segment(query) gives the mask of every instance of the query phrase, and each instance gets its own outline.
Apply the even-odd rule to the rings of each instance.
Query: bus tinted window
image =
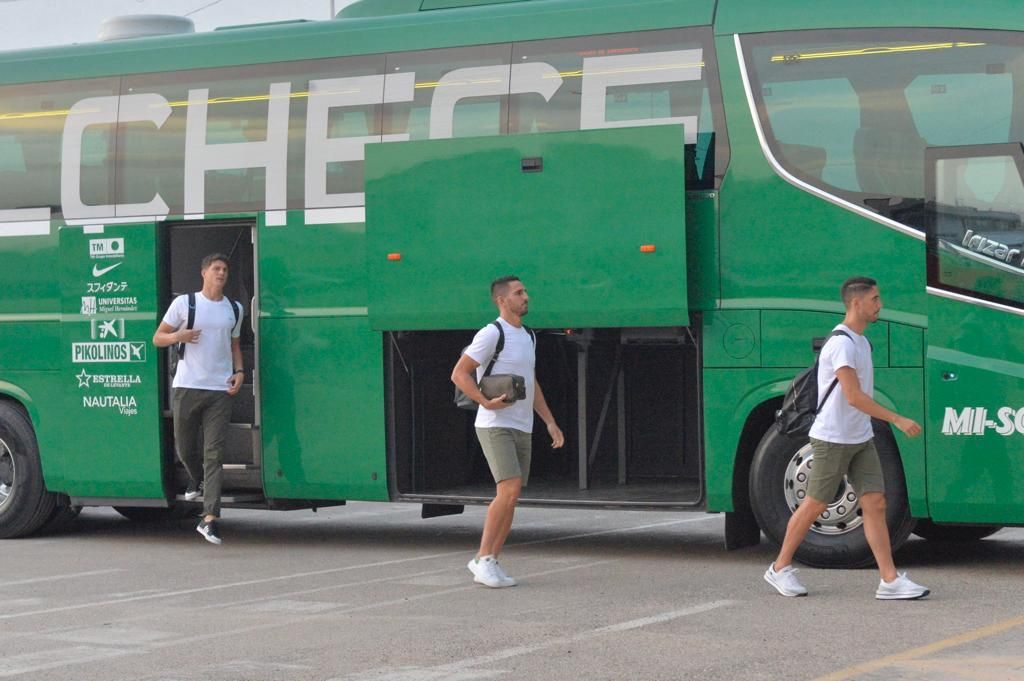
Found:
[[[511,133],[523,133],[678,123],[685,124],[693,187],[713,187],[715,167],[723,173],[727,160],[723,124],[720,119],[718,83],[708,29],[689,29],[603,35],[519,43],[514,46],[510,128]],[[716,131],[723,139],[713,150]]]
[[[7,150],[0,172],[7,188],[0,208],[29,208],[33,211],[0,212],[0,221],[38,220],[60,205],[69,218],[156,217],[363,206],[364,148],[368,143],[678,123],[686,125],[687,187],[713,187],[726,165],[727,146],[709,27],[443,49],[424,51],[130,75],[122,78],[1,88],[0,145]]]
[[[86,80],[0,87],[0,147],[3,151],[0,163],[0,210],[50,206],[56,210],[54,215],[59,216],[62,203],[62,160],[72,170],[65,179],[68,203],[87,206],[99,206],[113,204],[114,152],[114,124],[117,112],[115,106],[105,109],[100,98],[112,96],[117,90],[117,79]],[[65,138],[65,128],[76,130],[77,134]]]
[[[856,192],[859,186],[853,155],[853,138],[860,125],[860,115],[856,93],[848,80],[836,78],[807,82],[780,82],[765,86],[762,90],[770,121],[780,153],[801,178]]]
[[[1024,115],[1013,104],[1012,93],[1024,86],[1024,43],[1018,35],[991,31],[878,29],[817,31],[753,35],[743,39],[753,95],[771,152],[785,168],[805,182],[922,230],[925,147],[1003,142],[1022,137]]]
[[[958,292],[977,294],[984,298],[1016,306],[1024,306],[1024,166],[1024,150],[1019,143],[982,147],[958,147],[948,150],[934,150],[933,186],[929,191],[932,228],[929,274],[930,284]]]
[[[511,49],[510,45],[488,45],[476,47],[456,48],[392,54],[387,56],[387,92],[391,101],[384,106],[384,134],[410,140],[493,135],[504,134],[507,130],[507,108],[509,85],[509,58]]]

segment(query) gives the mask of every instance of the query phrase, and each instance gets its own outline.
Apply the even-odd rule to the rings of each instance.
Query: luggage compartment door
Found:
[[[492,137],[435,140],[369,145],[366,150],[367,251],[369,282],[369,321],[375,330],[429,330],[478,328],[496,313],[488,297],[488,284],[500,275],[515,274],[523,279],[534,302],[528,322],[535,328],[688,326],[686,259],[684,133],[682,125],[671,125]]]

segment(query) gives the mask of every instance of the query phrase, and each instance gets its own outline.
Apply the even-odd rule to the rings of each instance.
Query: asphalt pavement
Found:
[[[974,544],[956,545],[913,539],[896,555],[899,566],[934,593],[922,602],[875,601],[876,570],[800,570],[808,598],[781,598],[761,578],[775,551],[768,544],[732,552],[724,550],[721,515],[521,508],[501,563],[521,584],[504,590],[476,586],[465,566],[477,543],[485,509],[471,506],[463,515],[421,520],[419,505],[356,503],[317,512],[225,511],[220,548],[204,542],[190,521],[146,524],[128,521],[109,509],[86,509],[71,532],[3,542],[0,678],[90,681],[447,681],[561,679],[884,680],[1024,679],[1024,529],[1007,529]]]

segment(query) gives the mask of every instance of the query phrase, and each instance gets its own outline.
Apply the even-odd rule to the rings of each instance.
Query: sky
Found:
[[[0,0],[0,24],[5,28],[0,39],[0,51],[97,41],[102,20],[110,17],[134,14],[161,14],[187,16],[195,22],[197,33],[224,26],[301,18],[325,20],[331,17],[332,0]],[[333,0],[334,10],[339,10],[354,0]]]

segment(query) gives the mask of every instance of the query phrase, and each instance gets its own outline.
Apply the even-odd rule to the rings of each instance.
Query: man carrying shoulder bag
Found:
[[[458,389],[479,405],[475,423],[477,435],[496,484],[496,494],[488,509],[478,554],[467,565],[476,582],[492,588],[514,586],[517,582],[503,571],[497,559],[511,528],[516,504],[529,475],[534,410],[542,418],[552,439],[552,447],[559,448],[564,444],[564,438],[545,400],[540,386],[535,379],[535,338],[523,325],[522,318],[528,312],[528,294],[517,276],[504,276],[491,283],[491,296],[500,313],[499,318],[479,331],[453,368],[451,379]],[[488,399],[478,386],[486,365],[497,375],[523,376],[525,384],[525,399],[509,401],[506,392]],[[498,353],[498,345],[502,337],[505,343]]]

